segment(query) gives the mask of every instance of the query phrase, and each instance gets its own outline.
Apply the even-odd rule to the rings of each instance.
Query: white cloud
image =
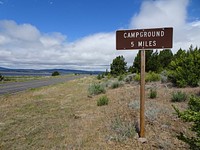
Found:
[[[16,22],[9,20],[2,20],[0,23],[0,63],[2,67],[19,68],[33,68],[37,69],[42,68],[62,68],[75,69],[98,70],[110,69],[109,65],[116,56],[123,55],[126,59],[129,65],[131,65],[138,50],[128,51],[116,51],[115,46],[115,32],[103,33],[98,33],[84,37],[74,42],[68,42],[66,36],[60,33],[41,33],[37,28],[30,24],[17,24]],[[187,12],[188,0],[149,0],[143,2],[139,12],[132,17],[130,24],[130,28],[146,28],[155,27],[172,26],[174,29],[174,51],[178,50],[180,47],[186,49],[192,44],[195,46],[199,46],[200,36],[200,21],[187,23]]]
[[[180,27],[180,26],[185,24],[185,21],[187,17],[187,10],[186,8],[188,4],[188,0],[158,0],[152,1],[154,0],[149,0],[143,2],[140,9],[140,12],[133,17],[130,25],[131,29],[132,27],[141,28],[160,27],[167,26]]]
[[[1,65],[4,65],[5,67],[18,68],[61,68],[76,69],[97,70],[101,70],[110,69],[109,65],[116,56],[121,55],[127,56],[126,57],[132,64],[133,60],[133,55],[131,55],[131,52],[120,51],[116,51],[115,46],[115,32],[105,33],[99,33],[87,36],[83,38],[73,42],[67,42],[67,37],[59,33],[52,33],[44,34],[40,32],[37,28],[29,24],[18,24],[13,21],[4,20],[6,21],[0,21],[0,41]],[[136,50],[132,54],[136,55]]]
[[[0,21],[0,26],[2,30],[0,31],[4,31],[0,34],[5,34],[11,38],[15,40],[30,41],[34,41],[38,39],[39,36],[40,38],[40,33],[37,29],[37,28],[29,24],[27,24],[17,25],[16,22],[8,20],[3,20],[5,21]]]
[[[65,42],[66,38],[65,36],[59,33],[54,33],[50,34],[47,34],[40,37],[40,41],[46,48],[50,48],[54,46],[57,46],[62,45],[63,42]]]
[[[174,45],[172,51],[176,52],[180,47],[184,49],[188,49],[191,44],[195,46],[199,46],[200,36],[200,21],[198,21],[190,23],[186,22],[187,18],[187,7],[189,3],[189,0],[147,0],[149,1],[144,1],[141,6],[140,11],[138,14],[134,15],[132,19],[131,18],[130,28],[142,28],[169,27],[173,27],[174,31],[173,36],[174,41],[173,44]]]
[[[56,68],[54,67],[63,68],[67,68],[71,69],[76,68],[76,69],[101,70],[110,67],[105,67],[105,65],[110,65],[111,61],[115,55],[115,33],[100,33],[88,36],[76,41],[72,43],[67,42],[66,36],[65,36],[60,33],[52,33],[44,34],[40,32],[37,28],[29,24],[18,24],[13,21],[5,20],[0,22],[0,49],[1,65],[4,65],[5,67],[18,68]]]

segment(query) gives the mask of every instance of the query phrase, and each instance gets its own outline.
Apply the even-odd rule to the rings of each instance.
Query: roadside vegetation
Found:
[[[153,82],[159,82],[164,85],[168,90],[168,86],[176,88],[195,87],[200,87],[200,48],[195,47],[195,48],[191,45],[187,51],[180,48],[174,56],[171,50],[165,50],[158,53],[158,51],[146,51],[146,73],[145,80],[147,84]],[[183,102],[187,101],[188,97],[190,97],[189,106],[188,110],[181,112],[177,107],[173,106],[178,116],[183,120],[187,122],[193,122],[192,126],[191,131],[196,132],[195,137],[188,137],[181,132],[177,137],[181,140],[189,145],[191,149],[200,149],[200,134],[199,110],[197,109],[194,110],[190,108],[193,107],[197,108],[199,103],[198,100],[200,99],[189,95],[182,90],[177,90],[172,92],[171,97],[171,102]],[[129,84],[137,82],[140,82],[140,51],[139,51],[133,63],[133,65],[128,68],[123,56],[119,56],[114,59],[110,66],[110,72],[102,75],[98,75],[99,80],[107,78],[107,85],[109,85],[108,82],[112,82],[108,80],[113,80],[113,83],[111,86],[112,89],[119,87],[119,80],[123,84]],[[149,96],[150,99],[155,99],[159,95],[154,84],[150,87]],[[146,115],[155,120],[155,117],[157,117],[156,113],[158,113],[157,108],[150,111],[146,110]],[[118,82],[115,80],[118,79]]]
[[[145,126],[147,142],[138,142],[139,134],[140,84],[140,61],[139,52],[131,67],[128,67],[123,56],[119,56],[114,59],[110,66],[110,71],[106,70],[105,73],[94,76],[88,76],[84,78],[52,86],[34,89],[14,95],[5,95],[0,97],[0,149],[84,149],[128,149],[126,150],[139,149],[164,149],[177,150],[200,149],[200,120],[199,107],[200,101],[199,72],[195,70],[200,70],[199,66],[200,64],[199,60],[200,49],[191,46],[188,51],[180,49],[174,56],[171,50],[161,51],[146,51],[146,85],[145,89],[146,93],[145,110]],[[192,66],[194,70],[186,71],[189,79],[184,72]],[[182,60],[188,64],[184,66]]]

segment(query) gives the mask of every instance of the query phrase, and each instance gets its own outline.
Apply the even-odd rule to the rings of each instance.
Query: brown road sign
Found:
[[[169,27],[167,28],[158,28],[146,29],[128,30],[122,30],[116,31],[116,49],[118,50],[137,49],[161,49],[172,48],[173,38],[173,28]]]

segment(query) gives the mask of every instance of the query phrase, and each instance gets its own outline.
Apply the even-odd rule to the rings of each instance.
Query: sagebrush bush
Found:
[[[108,104],[109,100],[107,96],[103,95],[105,96],[100,97],[97,101],[97,106],[109,105]]]
[[[94,84],[90,85],[88,89],[89,95],[97,95],[103,93],[107,92],[106,91],[104,86],[100,84],[96,83],[92,83]]]
[[[151,122],[155,121],[158,117],[158,115],[161,111],[161,108],[151,107],[147,109],[146,108],[145,114],[146,118]]]
[[[123,82],[115,81],[113,82],[112,82],[110,87],[113,89],[115,89],[121,86],[123,86],[124,83]]]
[[[118,88],[120,85],[121,84],[117,81],[116,81],[112,83],[111,86],[112,89]]]
[[[114,131],[116,135],[114,136],[114,140],[120,142],[126,140],[128,138],[133,138],[136,134],[135,123],[130,121],[128,121],[124,119],[123,119],[119,116],[118,116],[112,121],[112,125],[111,127],[113,131]]]
[[[149,98],[153,99],[157,97],[157,90],[152,88],[150,89]]]
[[[129,82],[133,81],[135,74],[129,74],[131,75],[127,75],[124,80],[126,83],[131,83]]]
[[[139,100],[135,100],[131,102],[128,104],[128,107],[135,110],[139,110],[140,108],[140,101]]]
[[[168,81],[168,75],[169,73],[165,70],[163,70],[160,75],[161,81],[161,83],[167,83]]]
[[[186,100],[187,98],[187,97],[186,93],[179,91],[175,92],[173,92],[172,95],[171,101],[174,102],[182,102]]]

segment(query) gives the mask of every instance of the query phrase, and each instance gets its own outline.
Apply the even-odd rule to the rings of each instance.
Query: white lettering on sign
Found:
[[[138,41],[138,47],[149,47],[156,46],[156,41],[155,40],[153,41]]]
[[[165,33],[163,32],[165,31],[144,31],[136,32],[138,31],[134,32],[124,32],[124,38],[136,38],[149,37],[149,38],[152,37],[163,37]]]
[[[131,47],[134,47],[134,41],[131,42]]]

